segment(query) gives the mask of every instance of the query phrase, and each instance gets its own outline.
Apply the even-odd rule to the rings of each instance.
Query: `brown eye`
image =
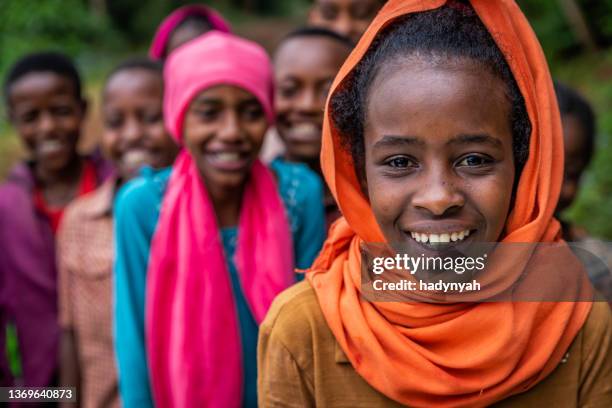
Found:
[[[363,20],[370,20],[374,15],[376,10],[374,5],[365,3],[359,3],[351,7],[351,15],[354,19]]]
[[[259,103],[255,102],[251,102],[241,107],[240,112],[241,116],[248,121],[252,121],[259,120],[264,114],[263,109]]]
[[[282,97],[288,99],[293,97],[297,94],[299,89],[298,85],[294,82],[286,82],[288,83],[284,83],[280,84],[279,88],[279,92]]]
[[[338,8],[333,5],[329,4],[324,4],[319,7],[320,14],[323,19],[331,21],[336,19],[338,16]]]
[[[492,163],[492,159],[479,155],[472,154],[465,157],[461,160],[459,161],[458,166],[473,167],[477,167]]]
[[[210,108],[206,108],[202,107],[202,108],[195,109],[193,113],[201,120],[205,122],[209,122],[213,121],[217,119],[219,115],[219,109],[211,107]]]
[[[18,118],[19,122],[26,124],[30,124],[34,122],[35,122],[38,117],[38,112],[36,111],[28,111],[19,115]]]
[[[123,123],[123,118],[119,115],[109,115],[105,117],[105,119],[104,123],[106,128],[111,129],[117,129],[121,127]]]
[[[52,115],[57,116],[63,117],[72,115],[74,113],[74,109],[70,106],[64,105],[60,106],[56,106],[51,108],[51,111]]]
[[[142,118],[144,123],[150,124],[154,124],[159,123],[162,119],[162,114],[159,112],[148,112],[150,113],[145,113]]]
[[[417,166],[416,162],[409,158],[410,157],[402,156],[396,156],[391,158],[385,163],[390,167],[391,167],[395,169],[405,169],[411,167],[415,167]]]

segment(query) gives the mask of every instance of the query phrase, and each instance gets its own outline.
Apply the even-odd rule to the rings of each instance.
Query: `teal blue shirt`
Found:
[[[151,241],[159,218],[159,211],[171,169],[156,170],[144,169],[142,176],[128,183],[119,191],[114,205],[115,219],[115,283],[114,322],[115,344],[119,375],[119,386],[123,407],[153,407],[144,340],[144,314],[146,273]],[[326,233],[323,204],[323,190],[320,178],[305,165],[289,163],[276,159],[270,166],[276,175],[280,194],[289,218],[293,239],[296,267],[304,269],[309,267],[320,250]],[[256,355],[258,328],[241,288],[237,270],[233,261],[239,229],[235,228],[222,228],[221,234],[226,260],[237,307],[239,325],[241,332],[244,380],[243,407],[253,407],[257,406],[256,383],[257,374]]]

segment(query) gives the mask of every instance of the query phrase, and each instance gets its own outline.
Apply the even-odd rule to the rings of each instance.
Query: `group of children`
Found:
[[[360,296],[361,248],[363,242],[393,242],[421,248],[413,234],[451,234],[468,230],[471,242],[558,242],[563,229],[553,217],[563,178],[563,134],[552,83],[540,46],[514,2],[390,0],[383,8],[378,0],[316,0],[309,15],[309,25],[284,36],[271,60],[260,45],[232,34],[229,24],[217,12],[200,5],[181,7],[165,19],[156,32],[147,58],[134,58],[117,66],[107,77],[102,90],[103,132],[98,153],[83,157],[77,147],[88,105],[74,63],[59,53],[36,53],[18,60],[5,79],[4,96],[10,119],[29,152],[29,159],[16,166],[0,189],[0,346],[4,349],[5,327],[12,326],[17,334],[22,371],[19,381],[11,375],[4,353],[0,353],[0,385],[77,386],[79,403],[87,407],[158,407],[424,406],[538,405],[543,401],[602,407],[612,403],[612,320],[607,304],[587,301],[590,288],[581,288],[573,302],[426,304],[370,303]],[[585,151],[592,152],[592,127],[582,114],[575,125],[585,136]],[[274,137],[281,139],[281,149],[263,142]],[[517,272],[531,267],[517,261]]]

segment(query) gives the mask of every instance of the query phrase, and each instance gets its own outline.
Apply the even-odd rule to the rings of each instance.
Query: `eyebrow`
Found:
[[[502,142],[498,139],[491,136],[487,134],[462,134],[454,137],[445,144],[448,145],[454,145],[477,144],[487,144],[493,147],[500,148],[502,147]]]
[[[216,98],[203,97],[199,97],[194,100],[193,105],[215,104],[221,104],[223,100]]]
[[[405,145],[420,146],[424,146],[425,142],[418,138],[411,136],[386,135],[374,144],[373,148],[380,148],[394,146]]]

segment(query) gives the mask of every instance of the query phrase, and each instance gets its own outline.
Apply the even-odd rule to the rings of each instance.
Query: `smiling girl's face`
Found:
[[[259,153],[268,124],[263,108],[255,96],[241,88],[229,85],[220,85],[206,89],[193,99],[185,115],[184,126],[184,138],[185,146],[191,154],[208,188],[214,192],[240,188],[244,185],[251,168]]]
[[[365,153],[365,183],[371,206],[387,242],[402,244],[417,250],[437,248],[436,241],[467,245],[470,241],[493,242],[500,239],[509,210],[515,173],[512,144],[512,131],[509,117],[511,105],[505,93],[506,85],[486,68],[468,59],[453,61],[453,65],[433,64],[417,58],[405,58],[382,66],[372,85],[367,99],[366,118],[364,129]]]

